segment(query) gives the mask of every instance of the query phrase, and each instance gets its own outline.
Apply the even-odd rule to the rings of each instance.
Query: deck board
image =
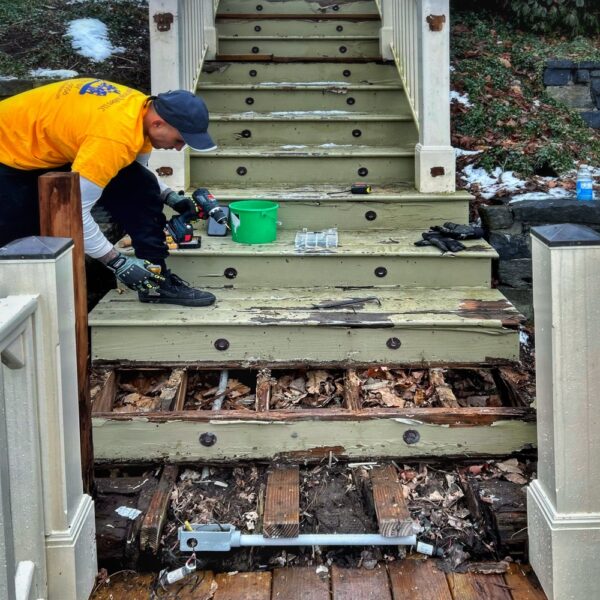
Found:
[[[215,580],[218,587],[214,595],[214,600],[271,600],[271,579],[272,577],[270,572],[244,572],[242,573],[226,573],[218,574]]]
[[[329,583],[329,576],[326,574],[318,574],[315,567],[299,567],[297,568],[286,568],[276,569],[273,574],[272,587],[272,600],[330,600]]]
[[[454,600],[513,600],[509,588],[502,575],[492,574],[488,574],[484,575],[471,573],[449,573],[447,576],[448,583]]]
[[[392,600],[387,573],[385,567],[379,566],[372,570],[360,569],[343,569],[333,565],[332,570],[332,580],[333,600]]]
[[[547,596],[540,587],[538,587],[528,578],[527,574],[531,572],[531,567],[514,563],[509,566],[508,572],[504,576],[513,598],[513,600],[547,600]]]
[[[263,516],[263,533],[265,537],[274,538],[284,538],[297,537],[299,533],[299,501],[300,497],[299,482],[299,470],[297,465],[283,468],[276,468],[268,474],[265,505]]]
[[[393,600],[452,600],[446,577],[441,571],[436,568],[433,560],[401,560],[387,565],[392,588]]]

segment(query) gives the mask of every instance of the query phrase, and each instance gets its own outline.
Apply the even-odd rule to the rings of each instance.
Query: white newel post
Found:
[[[394,60],[394,55],[391,48],[393,37],[393,2],[397,0],[378,0],[377,4],[381,18],[382,26],[380,30],[380,50],[383,60]]]
[[[450,132],[450,111],[449,94],[450,88],[449,55],[450,21],[449,0],[418,0],[417,4],[418,8],[420,48],[418,69],[420,86],[419,103],[419,141],[415,149],[415,178],[417,190],[424,193],[455,192],[455,154],[451,145]],[[398,2],[407,2],[415,0],[392,0]]]
[[[181,45],[182,35],[180,17],[180,10],[181,0],[149,0],[150,55],[152,95],[171,90],[183,89],[182,76],[182,58]],[[174,150],[153,150],[149,163],[149,168],[157,172],[165,183],[175,190],[187,189],[189,182],[189,150],[185,149],[179,152]]]
[[[97,571],[93,499],[83,493],[80,456],[73,278],[72,269],[72,241],[62,238],[31,237],[13,242],[0,249],[0,297],[29,294],[36,298],[37,307],[32,319],[31,353],[35,367],[35,380],[18,373],[19,347],[27,354],[28,347],[21,342],[9,355],[3,355],[3,363],[12,362],[13,370],[4,368],[2,391],[6,398],[6,417],[10,424],[7,440],[9,448],[26,440],[33,453],[39,444],[39,468],[34,464],[23,464],[22,457],[13,460],[9,453],[9,486],[19,496],[20,507],[12,503],[11,511],[32,511],[27,517],[20,517],[16,528],[13,519],[13,537],[18,540],[25,533],[23,543],[31,545],[36,533],[42,535],[49,600],[87,600],[92,589]],[[30,561],[36,561],[34,547],[29,551]],[[26,564],[20,571],[27,573]],[[35,562],[35,575],[39,565]]]
[[[528,519],[531,563],[549,600],[575,600],[597,598],[600,592],[600,571],[596,565],[600,545],[600,326],[600,235],[587,227],[576,225],[553,225],[533,228],[532,233],[534,303],[536,334],[537,423],[539,456],[538,477],[528,488]]]

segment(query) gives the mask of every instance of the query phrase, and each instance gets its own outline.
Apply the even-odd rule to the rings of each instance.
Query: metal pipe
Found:
[[[220,378],[217,391],[211,409],[212,411],[216,411],[222,408],[223,401],[227,387],[229,377],[229,373],[227,369],[223,369],[220,374]],[[202,481],[208,479],[210,473],[208,466],[204,466],[202,472],[201,477]]]
[[[350,546],[397,545],[413,546],[417,544],[416,535],[396,537],[385,537],[379,534],[305,534],[292,538],[266,538],[261,535],[244,535],[239,535],[239,547],[256,546],[263,547],[284,546]],[[235,545],[236,536],[232,540],[232,547],[238,547]]]

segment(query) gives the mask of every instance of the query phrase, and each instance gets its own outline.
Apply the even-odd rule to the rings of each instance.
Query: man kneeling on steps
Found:
[[[168,254],[164,231],[166,221],[162,204],[167,204],[179,211],[195,209],[192,198],[183,198],[164,185],[146,165],[152,148],[181,150],[186,144],[200,152],[217,148],[207,132],[209,117],[205,103],[192,93],[180,90],[150,96],[118,84],[96,79],[73,79],[50,84],[12,97],[0,102],[0,246],[18,238],[39,234],[38,176],[50,171],[77,171],[80,176],[85,254],[102,261],[128,287],[138,292],[139,301],[207,307],[215,302],[213,294],[193,288],[167,268],[165,261]],[[101,232],[90,211],[97,201],[110,212],[113,218],[131,237],[136,257],[120,254]]]

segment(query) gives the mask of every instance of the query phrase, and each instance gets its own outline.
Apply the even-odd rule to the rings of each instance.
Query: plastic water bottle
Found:
[[[594,200],[593,183],[592,172],[590,168],[585,165],[581,165],[577,173],[576,188],[577,200],[586,201]]]

